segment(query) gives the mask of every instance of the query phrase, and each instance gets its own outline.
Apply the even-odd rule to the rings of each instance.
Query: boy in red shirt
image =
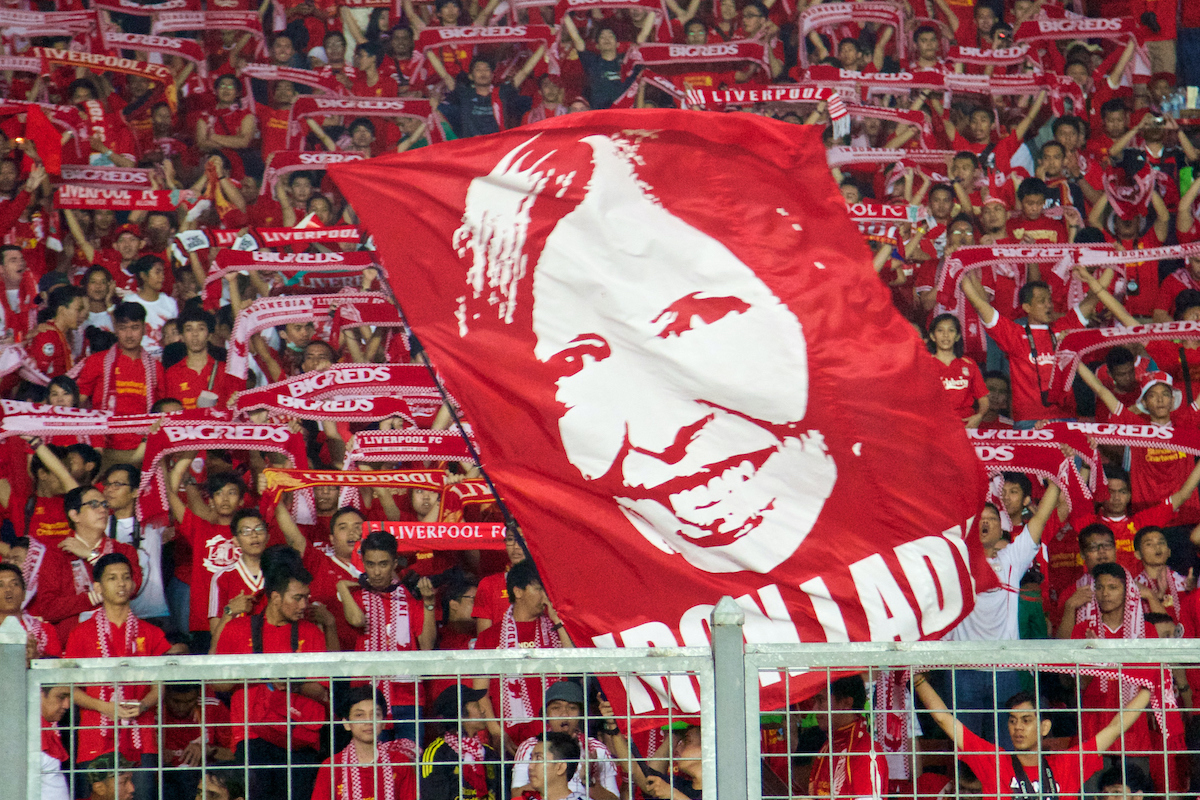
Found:
[[[1066,244],[1079,227],[1079,220],[1073,220],[1074,224],[1070,225],[1070,231],[1063,221],[1048,218],[1044,213],[1046,205],[1046,199],[1051,193],[1045,182],[1037,178],[1028,178],[1022,181],[1017,191],[1017,198],[1020,214],[1009,220],[1007,227],[1008,235],[1016,241],[1029,244]]]

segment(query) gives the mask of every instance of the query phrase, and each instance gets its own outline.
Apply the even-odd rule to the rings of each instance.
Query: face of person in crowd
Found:
[[[983,4],[976,4],[974,11],[974,18],[977,31],[982,36],[991,36],[993,28],[999,20],[995,12],[990,6]]]
[[[446,2],[437,7],[437,13],[442,24],[449,26],[458,25],[458,22],[462,15],[462,7],[456,2]]]
[[[1165,97],[1172,92],[1174,88],[1169,80],[1159,77],[1154,79],[1149,83],[1147,88],[1153,105],[1159,105]]]
[[[1137,238],[1142,226],[1142,217],[1138,216],[1134,216],[1127,219],[1122,218],[1114,214],[1112,217],[1113,229],[1118,238],[1124,240],[1132,240]]]
[[[200,694],[198,689],[192,688],[185,691],[172,690],[164,693],[164,702],[168,715],[175,719],[188,719],[199,703]]]
[[[315,331],[315,327],[313,323],[309,322],[307,323],[287,323],[282,334],[282,338],[290,345],[298,349],[304,349],[313,339]]]
[[[564,90],[552,76],[547,76],[542,79],[540,86],[540,90],[543,98],[543,102],[547,105],[557,105],[562,103],[564,98]]]
[[[721,19],[726,20],[734,20],[737,16],[737,6],[735,0],[721,0],[719,6]]]
[[[47,401],[51,405],[59,407],[74,407],[76,403],[76,399],[73,394],[60,386],[56,385],[52,385],[49,389],[47,397]]]
[[[162,262],[156,262],[151,268],[143,273],[146,288],[153,291],[158,292],[162,290],[165,280],[165,268]]]
[[[1001,499],[1006,511],[1011,519],[1015,521],[1019,520],[1027,499],[1023,489],[1020,485],[1012,482],[1005,482],[1002,489],[1001,495]]]
[[[96,99],[93,91],[90,87],[83,85],[79,85],[72,91],[71,103],[74,105],[79,105],[88,101]]]
[[[417,516],[423,519],[437,508],[440,498],[440,493],[423,489],[412,489],[410,500],[413,509]]]
[[[274,62],[279,65],[287,65],[291,60],[295,53],[294,45],[291,40],[286,37],[281,36],[276,38],[271,47],[271,52]]]
[[[127,605],[133,594],[134,584],[131,569],[127,564],[109,564],[99,581],[93,581],[93,588],[106,604],[119,606]]]
[[[505,537],[505,544],[506,554],[509,560],[510,564],[515,565],[525,559],[525,553],[516,536],[510,530]]]
[[[971,113],[968,122],[968,128],[971,140],[977,143],[981,143],[989,141],[993,124],[993,120],[991,116],[987,111],[977,109]]]
[[[25,590],[21,585],[20,576],[7,569],[0,572],[0,614],[10,615],[19,613],[25,598]]]
[[[840,44],[837,51],[837,58],[843,69],[857,71],[861,65],[862,55],[860,50],[854,42],[847,41]]]
[[[450,621],[455,622],[466,622],[472,619],[474,601],[477,595],[477,588],[471,587],[465,591],[461,597],[449,599],[448,608],[450,615]]]
[[[1139,800],[1144,796],[1142,791],[1135,792],[1128,786],[1122,783],[1102,785],[1100,794],[1097,800]]]
[[[231,76],[229,77],[220,79],[216,85],[216,97],[219,105],[223,107],[227,107],[233,104],[237,99],[237,84],[236,79]]]
[[[971,160],[964,158],[955,158],[952,162],[950,170],[950,178],[958,180],[967,183],[969,187],[974,184],[976,173],[976,166]]]
[[[389,42],[393,53],[397,59],[404,60],[410,58],[413,52],[414,44],[414,39],[411,31],[406,28],[399,28],[392,32]]]
[[[106,302],[112,282],[111,277],[105,271],[95,271],[88,279],[85,288],[87,299],[98,302]]]
[[[271,600],[277,603],[278,612],[283,621],[288,623],[301,621],[308,607],[310,594],[309,586],[293,579],[289,583],[285,591],[281,594],[277,592],[271,594]]]
[[[182,337],[177,320],[168,320],[161,329],[162,343],[164,347],[171,344],[182,341]]]
[[[1008,728],[1014,749],[1018,751],[1027,751],[1036,749],[1042,738],[1049,734],[1051,720],[1040,720],[1038,713],[1031,703],[1025,702],[1017,705],[1009,711]]]
[[[844,199],[847,204],[854,204],[862,201],[861,192],[857,186],[851,183],[843,183],[838,187]]]
[[[135,790],[131,773],[127,772],[117,773],[101,782],[92,783],[92,797],[96,800],[134,800]]]
[[[170,136],[173,132],[173,120],[171,112],[169,108],[165,106],[161,106],[154,109],[151,115],[151,119],[154,135],[160,137]]]
[[[225,484],[210,496],[210,504],[214,512],[220,517],[229,517],[240,507],[242,499],[242,493],[235,484]]]
[[[290,183],[290,192],[294,201],[298,204],[303,205],[314,195],[314,188],[309,177],[304,175],[294,175]]]
[[[556,398],[563,408],[558,428],[567,457],[586,481],[601,481],[631,525],[656,549],[678,553],[694,567],[707,572],[770,571],[789,558],[811,530],[836,481],[837,471],[820,432],[804,427],[808,406],[807,342],[800,321],[747,266],[719,242],[651,202],[607,141],[592,137],[596,165],[586,197],[550,233],[534,276],[532,328],[537,340],[534,354],[556,374]],[[633,250],[671,266],[647,275],[641,259],[618,258],[607,236],[617,215]],[[577,258],[581,242],[595,242],[595,260],[585,267]],[[768,389],[758,377],[766,373],[778,377]],[[611,290],[595,291],[599,281]]]
[[[69,307],[68,325],[73,329],[78,328],[86,319],[88,315],[86,300],[82,297],[76,297],[72,301]]]
[[[1042,287],[1037,287],[1032,290],[1030,301],[1022,304],[1022,307],[1026,312],[1031,324],[1048,324],[1053,310],[1052,296],[1049,289]]]
[[[1110,369],[1109,373],[1114,385],[1115,390],[1119,393],[1124,394],[1134,391],[1137,387],[1137,381],[1136,366],[1135,362],[1127,362]]]
[[[68,516],[75,524],[76,533],[93,533],[104,530],[108,522],[109,512],[106,502],[101,492],[95,489],[89,489],[82,497],[82,507],[77,511],[68,511]]]
[[[375,135],[367,125],[359,125],[354,130],[351,135],[352,142],[356,148],[369,148],[375,141]]]
[[[952,320],[946,319],[939,322],[931,332],[930,337],[938,349],[944,351],[952,351],[954,346],[961,337],[958,332],[958,328]]]
[[[346,722],[342,725],[351,735],[354,740],[366,744],[373,744],[376,740],[379,728],[384,716],[383,711],[373,699],[367,699],[354,704],[349,710]]]
[[[1055,178],[1060,177],[1063,173],[1065,161],[1065,153],[1058,147],[1048,146],[1043,149],[1039,163],[1047,178]]]
[[[1082,88],[1086,88],[1090,79],[1090,73],[1088,68],[1085,64],[1078,62],[1071,62],[1066,68],[1065,75]]]
[[[952,192],[943,187],[940,187],[930,192],[929,199],[929,207],[931,215],[937,220],[948,220],[953,210],[954,196]]]
[[[248,517],[239,521],[237,528],[234,532],[235,539],[243,554],[253,557],[261,556],[266,549],[268,538],[267,528],[263,520],[253,517]]]
[[[0,192],[7,194],[12,193],[16,186],[19,176],[17,165],[13,161],[6,160],[0,163]]]
[[[1068,153],[1076,152],[1081,142],[1081,137],[1077,129],[1073,125],[1065,124],[1059,126],[1054,134],[1054,140],[1061,144]]]
[[[115,240],[114,247],[121,256],[124,261],[129,261],[136,257],[142,246],[142,242],[141,238],[134,234],[129,232],[124,232]]]
[[[363,563],[364,567],[363,571],[370,586],[378,590],[385,589],[394,582],[397,559],[393,554],[380,550],[369,549],[362,552]]]
[[[939,41],[937,34],[931,31],[924,31],[917,35],[915,41],[918,58],[925,61],[929,61],[936,60],[938,55]]]
[[[961,247],[974,244],[974,230],[971,224],[965,221],[956,221],[950,225],[947,231],[947,237],[946,252],[949,253]]]
[[[526,615],[535,616],[541,613],[545,608],[547,598],[542,584],[536,580],[525,587],[517,587],[513,589],[512,598],[513,604],[522,608]]]
[[[819,692],[814,696],[813,711],[816,716],[819,729],[826,732],[840,728],[845,724],[844,718],[848,714],[853,714],[852,708],[853,702],[851,698],[831,698],[827,692]]]
[[[145,331],[145,322],[126,320],[114,324],[114,331],[118,340],[118,344],[123,350],[133,351],[139,348]]]
[[[474,63],[471,68],[470,77],[473,85],[477,87],[491,87],[493,80],[493,70],[490,64],[481,60]]]
[[[92,217],[92,231],[98,235],[105,235],[114,229],[116,224],[116,211],[108,209],[101,209],[93,212]]]
[[[362,537],[363,517],[356,512],[340,515],[331,530],[331,542],[336,556],[343,560],[348,560],[351,556],[354,547]],[[337,487],[332,487],[336,493]]]
[[[377,58],[365,49],[356,49],[353,59],[354,68],[361,72],[366,72],[373,68],[378,68]]]
[[[983,204],[980,215],[980,221],[983,232],[991,234],[998,234],[1005,230],[1008,219],[1008,209],[1001,203],[993,202]]]
[[[314,197],[309,204],[309,208],[310,212],[315,214],[317,219],[324,225],[328,226],[332,224],[333,220],[333,209],[328,199],[321,197]]]
[[[705,44],[707,40],[707,32],[703,24],[689,24],[686,30],[685,37],[686,43],[694,45]]]
[[[1113,139],[1117,139],[1127,131],[1129,126],[1129,116],[1127,111],[1123,110],[1104,112],[1102,120],[1106,135]]]
[[[574,734],[579,728],[583,710],[580,705],[563,700],[554,700],[545,707],[547,730]]]
[[[548,784],[553,784],[557,775],[565,775],[568,766],[564,763],[555,762],[552,754],[543,742],[538,742],[530,753],[529,775],[530,785],[538,792],[543,792]]]
[[[70,706],[71,690],[68,686],[54,686],[42,694],[41,701],[41,714],[44,720],[51,723],[56,723],[60,721]]]
[[[1085,570],[1089,572],[1096,566],[1102,563],[1111,563],[1115,561],[1116,550],[1115,541],[1111,534],[1105,535],[1101,533],[1090,535],[1085,543],[1081,547]]]
[[[1142,400],[1142,404],[1153,422],[1165,423],[1170,420],[1170,415],[1174,405],[1174,393],[1172,388],[1164,383],[1155,383],[1146,393]]]
[[[18,288],[27,269],[25,254],[19,250],[9,250],[4,252],[0,264],[0,274],[7,288]]]
[[[1159,531],[1149,531],[1142,536],[1139,548],[1136,552],[1138,559],[1147,566],[1156,567],[1165,565],[1171,554],[1171,550],[1165,536]]]
[[[1126,586],[1124,582],[1111,575],[1103,574],[1095,578],[1095,597],[1101,613],[1108,614],[1115,612],[1123,607]]]
[[[325,36],[324,47],[329,64],[343,64],[346,51],[346,43],[344,37],[339,34]]]
[[[747,37],[751,37],[757,34],[764,26],[765,22],[765,18],[760,9],[752,6],[748,6],[742,10],[741,15],[743,31]]]
[[[210,333],[208,325],[200,321],[188,321],[183,324],[181,338],[188,352],[193,353],[199,353],[206,352]]]
[[[145,77],[140,75],[131,75],[126,77],[126,97],[131,100],[140,98],[151,90],[152,86],[151,82]]]
[[[1113,478],[1108,480],[1108,486],[1109,496],[1103,504],[1104,511],[1108,516],[1118,517],[1124,514],[1127,510],[1131,501],[1131,490],[1129,484],[1121,478]]]
[[[278,81],[275,86],[272,95],[273,102],[277,108],[282,108],[289,107],[295,102],[297,95],[294,85],[289,81]]]
[[[65,465],[72,477],[78,483],[83,484],[87,482],[87,478],[90,473],[90,469],[94,468],[95,464],[90,464],[77,452],[67,453],[67,457]]]
[[[195,800],[242,800],[242,798],[235,797],[231,797],[227,789],[223,786],[215,779],[206,775],[197,790]]]
[[[327,514],[331,513],[337,509],[340,492],[339,487],[335,486],[318,486],[313,488],[315,504],[317,512],[321,514]]]
[[[1003,531],[999,512],[989,504],[984,506],[980,520],[980,540],[986,551],[995,547],[1003,539]]]
[[[329,346],[322,342],[311,342],[305,347],[301,364],[301,368],[304,372],[317,371],[324,371],[330,369],[334,363]]]

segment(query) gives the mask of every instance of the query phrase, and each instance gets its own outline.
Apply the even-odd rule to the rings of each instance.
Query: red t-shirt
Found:
[[[108,384],[108,394],[104,392],[105,386],[104,366],[109,350],[90,355],[85,361],[76,379],[81,395],[89,397],[93,408],[100,410],[110,410],[117,415],[146,414],[151,405],[163,396],[161,393],[165,378],[160,360],[152,359],[154,373],[152,386],[148,386],[146,371],[141,358],[131,358],[122,351],[118,351],[112,366],[112,374]],[[107,437],[105,446],[113,449],[128,450],[137,449],[144,437],[137,434],[118,434]]]
[[[1132,509],[1139,511],[1155,506],[1181,488],[1193,468],[1195,458],[1187,453],[1169,449],[1131,447],[1130,452],[1130,485],[1132,496]],[[1172,424],[1176,429],[1195,430],[1200,423],[1200,413],[1194,405],[1184,404],[1171,413]],[[1194,491],[1177,512],[1175,524],[1194,524],[1200,520],[1200,501]],[[1123,409],[1113,416],[1109,422],[1137,425],[1150,425],[1146,417],[1127,409]]]
[[[178,399],[186,409],[195,409],[200,392],[211,389],[217,396],[216,408],[224,409],[229,399],[234,393],[245,389],[245,379],[240,379],[228,374],[221,363],[209,356],[205,366],[198,372],[188,367],[186,357],[165,371],[164,396]]]
[[[65,511],[63,494],[47,497],[36,497],[33,512],[29,517],[28,528],[29,535],[55,547],[66,537],[73,535]]]
[[[159,702],[160,723],[163,728],[163,761],[166,766],[180,766],[183,753],[190,744],[203,736],[206,743],[232,749],[229,709],[215,697],[207,696],[201,698],[199,703],[189,716],[175,717],[170,713],[167,702]],[[203,731],[200,724],[203,719]]]
[[[828,797],[832,795],[831,779],[843,772],[838,762],[844,759],[846,763],[844,770],[844,782],[837,796],[858,798],[877,797],[887,794],[888,780],[888,769],[885,754],[876,751],[873,740],[872,727],[862,719],[833,731],[832,748],[828,741],[823,745],[809,775],[808,794],[815,797]]]
[[[314,602],[320,602],[330,610],[336,622],[340,649],[344,651],[351,651],[355,649],[360,632],[346,621],[343,606],[337,595],[337,583],[342,580],[357,581],[360,571],[351,564],[338,560],[331,556],[329,545],[325,544],[315,545],[311,544],[306,548],[302,563],[314,578],[310,586],[310,599]]]
[[[73,359],[71,353],[71,346],[63,332],[55,326],[51,326],[51,330],[46,330],[36,335],[28,346],[27,351],[40,371],[50,379],[67,373],[73,365]]]
[[[1089,737],[1089,741],[1094,741],[1096,735],[1112,720],[1113,716],[1121,707],[1120,692],[1116,682],[1100,677],[1093,677],[1087,687],[1081,690],[1079,706],[1081,710],[1080,723],[1080,735]],[[1112,745],[1112,751],[1141,754],[1157,751],[1161,754],[1161,745],[1156,747],[1150,732],[1146,714],[1140,714],[1130,729]],[[1144,623],[1139,639],[1154,639],[1159,638],[1154,624]],[[1090,628],[1087,624],[1079,623],[1072,630],[1071,639],[1085,639]],[[1123,625],[1116,630],[1108,629],[1103,639],[1123,639]]]
[[[285,149],[288,130],[288,123],[291,111],[290,107],[275,109],[263,104],[258,104],[256,112],[261,139],[261,151],[264,158],[272,153]]]
[[[64,653],[67,659],[100,657],[105,655],[100,647],[98,624],[108,625],[109,657],[162,656],[169,650],[170,644],[160,629],[142,620],[137,620],[137,636],[132,642],[127,642],[127,628],[129,621],[119,627],[111,624],[102,609],[86,621],[79,624],[70,634]],[[113,751],[113,721],[99,712],[80,708],[80,725],[76,758],[78,762],[90,761],[101,754]],[[155,712],[152,708],[140,715],[134,725],[122,726],[119,748],[122,756],[138,762],[142,754],[157,753],[157,738],[154,732]],[[141,700],[149,692],[150,686],[121,684],[121,698],[123,702]],[[111,700],[111,690],[106,687],[84,686],[84,690],[93,698],[101,699],[103,691],[107,690],[107,699]]]
[[[396,80],[381,73],[378,80],[374,86],[369,86],[365,74],[358,74],[351,82],[351,94],[358,97],[396,97],[399,93],[399,86]]]
[[[193,631],[205,631],[209,630],[208,602],[213,576],[235,565],[240,557],[240,549],[232,538],[229,526],[212,523],[197,516],[188,508],[182,521],[176,528],[178,536],[188,543],[191,553],[191,574],[188,581],[190,592],[189,627]]]
[[[1012,385],[1011,411],[1015,420],[1059,419],[1075,417],[1074,399],[1069,393],[1060,405],[1043,406],[1040,391],[1049,391],[1055,360],[1055,345],[1050,334],[1087,326],[1075,312],[1057,319],[1051,326],[1037,325],[1029,326],[1037,356],[1037,363],[1035,367],[1029,339],[1024,328],[997,312],[990,325],[983,324],[988,333],[1010,360],[1010,377]]]
[[[1200,397],[1200,351],[1200,347],[1188,347],[1182,342],[1168,340],[1148,342],[1144,345],[1147,354],[1152,358],[1159,369],[1171,375],[1174,381],[1174,385],[1186,394],[1185,379],[1182,361],[1186,361],[1188,373],[1193,390],[1193,397]]]
[[[358,773],[358,783],[362,790],[361,797],[385,800],[415,800],[417,793],[416,767],[405,743],[399,741],[378,744],[377,766],[372,764],[345,766],[341,765],[331,766],[331,759],[326,759],[319,769],[311,800],[339,800],[356,796],[346,784],[347,776],[352,775],[351,770]],[[384,769],[391,770],[395,795],[390,795],[385,799],[382,790],[377,795],[375,786],[376,774],[382,775]],[[355,747],[353,742],[347,747]]]
[[[958,759],[967,765],[982,783],[982,793],[985,797],[1008,798],[1020,795],[1020,786],[1013,768],[1011,755],[965,728],[962,729],[963,745],[958,752]],[[1079,796],[1084,776],[1090,776],[1103,767],[1103,759],[1098,752],[1094,736],[1066,751],[1043,754],[1058,785],[1058,797],[1064,800]],[[1025,768],[1027,777],[1037,789],[1041,781],[1040,768]]]
[[[1078,531],[1093,523],[1103,524],[1113,532],[1116,548],[1116,562],[1132,574],[1141,570],[1141,564],[1134,554],[1133,541],[1138,530],[1148,526],[1165,527],[1170,525],[1175,516],[1175,512],[1169,501],[1165,499],[1132,515],[1127,514],[1115,518],[1100,514],[1094,514],[1072,519],[1072,526]],[[1072,583],[1082,575],[1082,559],[1079,560],[1079,572],[1072,577]]]
[[[1061,220],[1055,220],[1042,216],[1035,220],[1030,221],[1021,216],[1017,216],[1007,222],[1007,234],[1020,243],[1026,235],[1031,237],[1039,244],[1059,244],[1067,242],[1068,237],[1065,225]]]
[[[1155,308],[1165,311],[1169,316],[1173,316],[1176,298],[1184,290],[1200,288],[1200,284],[1195,281],[1186,267],[1181,267],[1173,272],[1164,279],[1159,287]]]
[[[485,576],[479,582],[475,601],[473,606],[472,617],[478,619],[488,619],[492,621],[493,625],[498,624],[504,613],[510,606],[506,583],[507,571]]]
[[[252,575],[240,559],[233,567],[215,575],[211,578],[207,608],[207,614],[210,619],[223,616],[225,606],[234,598],[243,594],[249,594],[257,597],[250,613],[262,613],[265,602],[263,595],[264,582],[262,573]]]
[[[948,403],[958,417],[965,419],[973,415],[975,402],[989,394],[978,365],[970,359],[963,357],[954,358],[948,366],[935,356],[934,360],[938,376],[946,393]]]

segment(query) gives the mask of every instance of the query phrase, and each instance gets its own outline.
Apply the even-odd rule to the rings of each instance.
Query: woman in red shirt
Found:
[[[939,377],[951,407],[968,428],[978,427],[979,423],[989,407],[988,390],[979,367],[973,360],[963,357],[963,343],[960,321],[952,314],[941,314],[934,319],[930,327],[926,345],[935,360]]]

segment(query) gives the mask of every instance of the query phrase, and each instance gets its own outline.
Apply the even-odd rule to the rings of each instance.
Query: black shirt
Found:
[[[458,137],[465,138],[499,132],[500,128],[495,116],[493,106],[493,94],[479,95],[473,84],[465,76],[456,81],[454,91],[447,96],[447,103],[453,110],[451,122]],[[504,117],[508,118],[524,114],[531,102],[530,98],[521,96],[509,81],[495,87]]]

